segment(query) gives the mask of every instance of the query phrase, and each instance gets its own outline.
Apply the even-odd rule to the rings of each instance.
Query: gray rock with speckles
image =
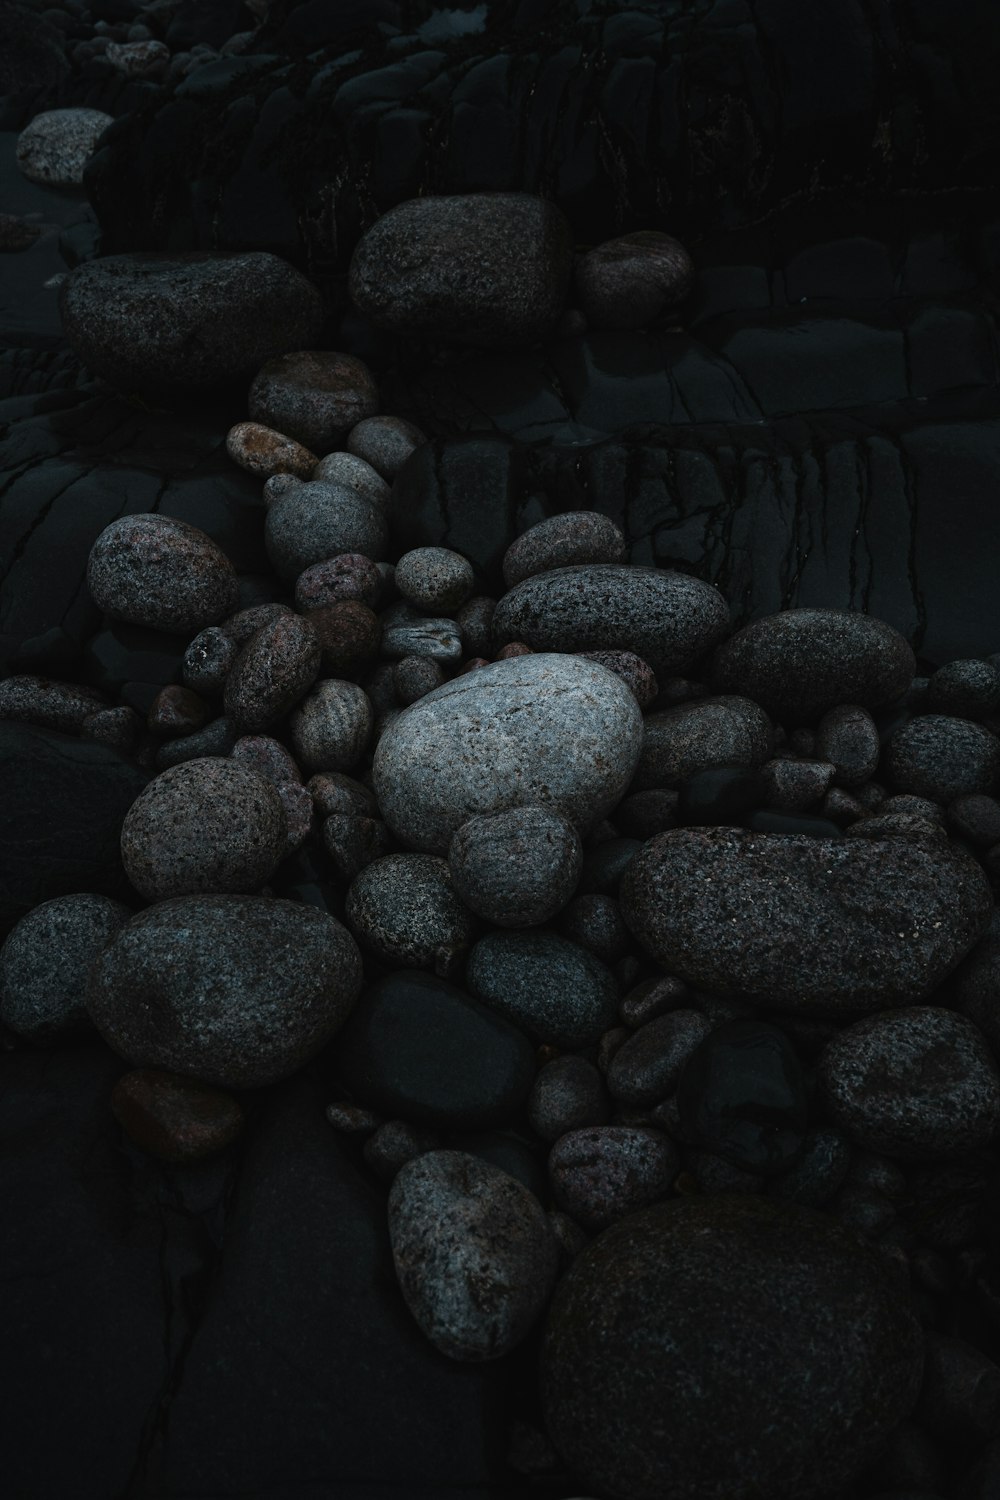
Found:
[[[881,754],[881,746],[877,725],[868,710],[859,705],[845,703],[835,707],[823,715],[816,728],[814,753],[818,761],[831,763],[834,768],[834,779],[841,787],[857,787],[875,774]]]
[[[355,683],[333,678],[325,678],[318,682],[291,717],[290,728],[296,754],[303,767],[310,773],[350,771],[360,759],[371,737],[374,721],[372,705],[366,691]]]
[[[465,983],[481,1001],[539,1041],[567,1049],[585,1047],[595,1042],[617,1019],[618,986],[611,970],[597,957],[579,945],[548,930],[487,933],[476,942],[468,958]]]
[[[277,497],[268,509],[265,524],[265,543],[272,565],[283,580],[293,582],[307,567],[342,553],[359,553],[376,560],[383,554],[387,539],[387,526],[382,509],[376,503],[346,484],[322,480],[297,484]]]
[[[104,131],[114,122],[114,117],[102,111],[81,107],[47,110],[35,115],[17,137],[16,148],[17,165],[24,176],[31,181],[49,186],[80,186],[83,182],[83,171]]]
[[[67,733],[79,732],[87,718],[110,707],[102,694],[71,682],[57,682],[31,674],[18,674],[0,681],[0,719],[24,722]]]
[[[588,1231],[599,1232],[616,1220],[637,1211],[666,1196],[681,1164],[676,1147],[667,1135],[655,1129],[620,1125],[597,1125],[567,1132],[556,1141],[549,1154],[548,1169],[555,1204]]]
[[[931,1160],[984,1147],[994,1139],[1000,1119],[1000,1076],[985,1037],[971,1021],[949,1009],[933,1006],[915,1006],[866,1018],[845,1029],[828,1042],[821,1055],[818,1069],[823,1095],[832,1120],[864,1148],[909,1161]]]
[[[395,566],[394,582],[402,597],[418,609],[430,611],[457,611],[468,599],[474,590],[474,575],[471,563],[457,551],[443,547],[423,547],[410,550],[400,557]]]
[[[284,717],[313,684],[321,668],[321,646],[313,625],[301,615],[291,613],[278,615],[256,632],[241,650],[225,680],[224,695],[225,714],[241,733],[256,733],[272,726]]]
[[[886,769],[893,787],[897,792],[914,794],[946,804],[963,794],[992,792],[1000,779],[1000,740],[984,726],[973,721],[940,714],[918,715],[893,733],[885,750]]]
[[[774,745],[773,725],[764,710],[747,697],[721,696],[696,699],[647,716],[644,727],[643,749],[632,785],[634,792],[656,788],[676,788],[697,772],[720,766],[759,766],[769,759]]]
[[[370,465],[382,479],[391,483],[410,456],[427,441],[426,435],[419,427],[403,418],[392,416],[372,416],[359,421],[347,436],[347,451]]]
[[[389,606],[380,616],[383,625],[379,651],[384,658],[401,659],[407,656],[427,657],[451,665],[457,664],[464,653],[460,628],[452,618],[427,616],[404,600]]]
[[[231,562],[205,533],[183,521],[152,513],[126,515],[108,525],[95,540],[87,561],[87,583],[96,604],[113,619],[173,632],[194,632],[222,620],[234,610],[238,599],[238,580]]]
[[[469,1362],[501,1358],[522,1342],[540,1315],[556,1280],[559,1251],[544,1209],[529,1189],[498,1167],[461,1151],[433,1151],[404,1164],[393,1182],[388,1201],[389,1231],[396,1274],[404,1299],[424,1334],[448,1357]]]
[[[622,879],[619,898],[624,919],[637,940],[673,974],[710,993],[784,1010],[848,1016],[913,1003],[928,996],[984,933],[994,907],[988,882],[976,859],[940,835],[917,831],[906,838],[880,837],[837,840],[796,835],[761,835],[741,828],[702,827],[671,830],[649,841],[630,863]]]
[[[509,590],[530,576],[568,566],[599,563],[623,563],[627,553],[625,539],[619,527],[607,516],[593,511],[562,512],[530,527],[509,546],[501,564],[506,585]]]
[[[383,512],[387,509],[391,496],[391,486],[371,464],[359,455],[343,450],[337,450],[321,458],[312,475],[313,480],[323,480],[353,489],[360,495],[376,504]]]
[[[442,979],[459,972],[480,926],[455,893],[447,861],[437,856],[407,853],[386,855],[371,862],[357,876],[346,893],[346,919],[361,942],[386,963],[396,967],[432,968]]]
[[[93,1031],[85,1002],[90,967],[119,928],[131,918],[132,912],[123,904],[98,894],[82,893],[55,898],[38,905],[14,926],[0,950],[0,1021],[27,1041],[39,1044],[62,1043]]]
[[[267,361],[257,373],[248,391],[247,408],[250,419],[276,429],[322,456],[336,446],[357,422],[378,412],[379,396],[373,373],[362,360],[350,354],[327,350],[296,350]]]
[[[551,808],[527,806],[474,817],[462,824],[449,844],[448,860],[457,893],[472,911],[503,927],[524,927],[548,921],[566,904],[578,884],[583,864],[583,849],[578,831],[566,817]]]
[[[291,1074],[332,1040],[359,996],[362,984],[362,958],[352,935],[330,915],[304,903],[242,895],[211,895],[167,900],[142,912],[117,933],[92,969],[86,1004],[93,1021],[110,1045],[136,1067],[163,1067],[210,1084],[236,1089],[263,1087]]]

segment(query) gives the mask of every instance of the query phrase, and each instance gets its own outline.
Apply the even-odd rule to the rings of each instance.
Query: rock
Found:
[[[926,708],[929,712],[974,720],[989,718],[1000,708],[1000,673],[995,662],[972,659],[958,659],[947,663],[932,673],[927,682]]]
[[[393,416],[373,416],[361,420],[351,430],[347,439],[348,454],[364,461],[382,480],[391,482],[414,452],[427,441],[426,434],[412,422]],[[384,509],[388,508],[389,496],[384,492]],[[366,484],[366,489],[370,494],[370,484]]]
[[[109,63],[128,77],[141,77],[151,74],[159,74],[170,60],[171,54],[169,48],[161,41],[154,39],[138,39],[122,44],[109,41],[105,54]]]
[[[360,600],[348,598],[308,610],[307,617],[319,640],[324,673],[337,678],[353,678],[370,666],[378,652],[382,637],[382,622],[372,609]]]
[[[885,751],[886,772],[895,790],[928,798],[945,805],[962,795],[993,792],[1000,778],[1000,740],[980,723],[941,714],[917,715],[892,733]]]
[[[351,882],[373,861],[389,854],[393,847],[393,841],[385,824],[379,820],[359,814],[341,813],[330,815],[324,820],[321,832],[323,844],[337,872],[344,881]]]
[[[360,601],[371,607],[377,602],[381,589],[381,579],[376,565],[370,558],[358,553],[343,553],[310,566],[302,572],[295,582],[295,608],[303,612],[346,601]]]
[[[630,687],[641,709],[646,710],[657,697],[659,690],[657,680],[649,664],[632,651],[592,651],[579,653],[583,659],[595,661],[613,671]]]
[[[319,674],[321,663],[321,648],[314,626],[302,616],[292,613],[279,615],[255,633],[239,653],[226,679],[224,693],[225,714],[242,733],[258,732],[277,724],[310,688]]]
[[[0,213],[0,252],[17,252],[32,246],[41,232],[41,228],[18,215]]]
[[[246,401],[250,420],[276,429],[321,455],[338,446],[355,424],[378,413],[379,396],[375,378],[366,364],[354,355],[327,350],[297,350],[267,361],[254,377]]]
[[[182,1076],[160,1069],[151,1068],[128,1071],[117,1082],[111,1096],[111,1109],[128,1136],[144,1150],[164,1161],[175,1163],[200,1160],[226,1148],[238,1137],[244,1127],[244,1109],[232,1095]]]
[[[372,705],[365,691],[355,683],[334,679],[322,679],[306,696],[291,717],[290,730],[297,757],[305,769],[311,773],[350,771],[358,763],[370,740],[373,727]]]
[[[461,902],[454,889],[447,861],[433,855],[405,853],[388,855],[370,862],[355,878],[346,896],[346,918],[357,939],[383,962],[394,967],[432,968],[439,977],[448,977],[461,971],[480,925]]]
[[[743,693],[755,700],[786,727],[813,721],[840,704],[851,703],[872,710],[889,705],[908,688],[917,668],[913,651],[898,631],[883,621],[854,610],[796,608],[756,619],[718,646],[712,660],[711,681],[715,693]]]
[[[379,506],[347,485],[323,480],[299,484],[282,494],[268,509],[265,524],[265,539],[269,558],[280,578],[290,583],[307,568],[342,553],[360,553],[377,560],[385,550],[387,533],[385,519]]]
[[[389,607],[381,615],[382,631],[380,645],[381,656],[393,659],[401,659],[407,656],[425,656],[437,661],[453,665],[462,659],[463,645],[460,628],[449,616],[430,617],[415,609],[404,600]]]
[[[651,840],[628,866],[620,890],[621,911],[633,935],[672,973],[715,994],[792,1012],[848,1015],[912,1003],[929,995],[983,934],[993,909],[986,876],[972,857],[935,833],[918,832],[912,838],[878,837],[853,840],[758,834],[738,828],[674,829]]]
[[[875,773],[879,763],[881,748],[878,729],[870,713],[859,705],[841,704],[825,713],[817,724],[814,752],[819,762],[832,764],[834,771],[834,778],[841,787],[857,787],[868,781]]]
[[[793,760],[785,759],[771,759],[759,767],[765,788],[765,800],[768,808],[785,812],[802,811],[821,801],[830,786],[835,769],[832,763],[810,759]]]
[[[492,631],[495,647],[517,639],[539,652],[602,649],[630,650],[648,662],[655,673],[668,676],[683,672],[698,662],[729,628],[729,608],[716,588],[690,575],[671,570],[623,564],[601,563],[558,568],[526,578],[499,600],[493,619]]]
[[[635,1213],[667,1195],[679,1168],[679,1155],[671,1140],[660,1130],[620,1125],[599,1125],[567,1132],[556,1141],[549,1155],[549,1174],[555,1204],[588,1231],[599,1232],[618,1219]]]
[[[660,231],[642,230],[601,243],[577,258],[575,265],[575,288],[588,324],[596,328],[641,328],[683,300],[694,286],[694,265],[688,252],[676,239]]]
[[[130,881],[145,899],[153,901],[205,892],[250,892],[268,881],[284,851],[287,826],[280,798],[274,786],[260,774],[240,763],[217,757],[199,757],[174,766],[160,773],[135,801],[124,820],[121,837],[122,858]]]
[[[828,1203],[844,1182],[852,1161],[853,1151],[846,1137],[840,1130],[819,1127],[806,1131],[799,1156],[784,1172],[766,1178],[765,1189],[767,1195],[817,1208]]]
[[[394,577],[395,586],[406,601],[417,608],[428,611],[457,611],[474,592],[474,576],[472,566],[462,555],[446,548],[418,548],[405,553],[396,561]]]
[[[84,891],[124,901],[133,895],[121,861],[120,840],[123,819],[150,777],[117,750],[96,741],[81,740],[33,726],[0,721],[0,828],[0,937],[42,902]]]
[[[164,253],[152,252],[106,256],[75,266],[58,292],[65,336],[83,364],[121,391],[160,399],[187,398],[249,380],[266,360],[314,341],[326,317],[319,291],[293,266],[266,251]]]
[[[828,1043],[820,1058],[819,1072],[824,1098],[832,1120],[862,1146],[906,1161],[925,1161],[967,1152],[992,1143],[1000,1120],[1000,1081],[996,1061],[979,1029],[968,1018],[937,1006],[910,1006],[890,1013],[870,1016],[844,1029]]]
[[[474,944],[466,966],[466,984],[479,999],[540,1042],[569,1050],[589,1046],[616,1020],[617,986],[611,970],[586,949],[545,929],[512,932],[489,932]]]
[[[645,1108],[655,1105],[674,1093],[687,1064],[711,1030],[709,1023],[700,1012],[681,1007],[642,1023],[617,1049],[607,1071],[607,1088],[616,1101],[630,1108]]]
[[[452,680],[404,711],[383,734],[375,753],[372,775],[382,815],[403,843],[425,852],[446,854],[453,834],[473,814],[489,814],[532,803],[561,811],[581,832],[591,829],[614,806],[627,785],[639,756],[643,718],[634,697],[618,677],[598,665],[552,654],[540,654],[491,665]]]
[[[244,421],[234,425],[227,434],[226,451],[237,464],[249,473],[267,478],[288,475],[304,481],[310,478],[318,461],[316,454],[281,431],[255,421]]]
[[[454,984],[414,969],[396,971],[366,989],[337,1037],[333,1061],[339,1081],[357,1101],[386,1115],[401,1116],[418,1124],[450,1128],[484,1129],[516,1122],[527,1096],[535,1068],[534,1048],[522,1032]]]
[[[572,270],[572,235],[567,219],[553,202],[524,193],[481,192],[469,195],[420,197],[394,206],[365,231],[355,247],[348,273],[348,288],[354,304],[375,326],[399,333],[421,333],[485,347],[504,348],[531,342],[549,333],[563,310]]]
[[[328,454],[320,460],[312,476],[313,480],[324,480],[351,488],[387,511],[391,495],[391,486],[371,463],[354,453],[342,449]],[[369,430],[359,422],[354,430],[358,433],[358,446],[367,446],[367,434]],[[413,443],[403,438],[407,444],[406,455],[413,450]],[[378,422],[385,423],[393,419],[381,418]],[[411,424],[403,424],[416,432]],[[373,419],[363,419],[364,424]],[[376,432],[383,429],[376,427]]]
[[[644,727],[643,748],[632,785],[634,792],[664,787],[673,790],[700,773],[719,768],[752,768],[762,765],[771,755],[774,745],[773,727],[766,713],[749,698],[736,696],[710,696],[693,700],[647,716]]]
[[[0,719],[36,724],[41,727],[68,733],[79,732],[87,718],[109,707],[101,694],[73,683],[54,682],[31,674],[10,676],[0,684]]]
[[[622,532],[607,516],[595,511],[570,511],[550,518],[531,527],[509,546],[503,558],[503,576],[508,591],[530,576],[569,566],[601,563],[620,564],[626,560],[626,544]]]
[[[302,776],[294,757],[279,740],[265,735],[244,735],[237,740],[230,752],[231,758],[256,771],[278,788],[286,784],[301,784]]]
[[[558,1256],[556,1241],[542,1207],[532,1193],[505,1172],[464,1152],[435,1150],[412,1161],[400,1170],[389,1193],[389,1231],[396,1274],[407,1305],[426,1336],[449,1358],[474,1361],[502,1358],[521,1343],[542,1311],[556,1279]]]
[[[284,1078],[321,1050],[339,1029],[361,992],[362,959],[352,936],[333,918],[304,903],[255,896],[211,895],[164,900],[141,913],[119,931],[91,969],[87,1006],[95,1025],[111,1046],[137,1068],[160,1067],[223,1088],[257,1088]]]
[[[70,187],[83,185],[84,167],[96,149],[101,136],[113,122],[113,116],[97,109],[76,107],[48,110],[36,115],[17,137],[16,150],[17,163],[23,175],[31,181],[48,186]]]
[[[204,728],[209,718],[210,709],[208,703],[196,693],[185,687],[170,683],[159,690],[147,714],[147,727],[150,733],[160,736],[186,737]]]
[[[93,1031],[84,1000],[90,966],[117,930],[133,915],[124,904],[99,895],[83,893],[54,898],[35,907],[14,926],[0,950],[0,1020],[14,1033],[28,1041],[40,1044],[61,1044]]]
[[[425,656],[407,656],[396,662],[393,669],[392,682],[397,703],[402,707],[406,707],[443,685],[445,678],[442,667],[436,659]]]
[[[458,828],[448,847],[448,861],[456,891],[469,909],[499,926],[520,927],[547,922],[568,901],[578,883],[583,863],[583,850],[579,834],[568,818],[551,808],[528,806],[470,818]]]
[[[823,1213],[754,1196],[676,1199],[628,1216],[582,1250],[563,1277],[549,1309],[541,1355],[540,1388],[547,1431],[578,1480],[614,1500],[700,1500],[709,1494],[744,1500],[763,1493],[781,1500],[818,1500],[865,1470],[918,1397],[923,1363],[921,1329],[882,1258]],[[718,1442],[717,1412],[727,1412],[726,1443]]]
[[[527,1106],[528,1119],[532,1129],[542,1140],[551,1144],[567,1133],[589,1126],[606,1124],[610,1111],[610,1104],[601,1074],[593,1063],[578,1054],[564,1054],[545,1064],[535,1076]]]
[[[234,725],[224,715],[211,720],[203,729],[187,735],[163,742],[156,751],[154,764],[157,771],[164,771],[173,766],[199,758],[229,756],[239,735]]]
[[[436,1133],[416,1128],[401,1120],[392,1120],[379,1125],[362,1147],[362,1156],[367,1166],[379,1176],[384,1183],[391,1184],[403,1165],[419,1156],[440,1148],[440,1141]]]
[[[152,513],[125,516],[106,527],[94,543],[87,561],[87,582],[96,604],[114,620],[179,633],[198,631],[231,615],[238,598],[238,579],[230,561],[208,535],[186,522]]]

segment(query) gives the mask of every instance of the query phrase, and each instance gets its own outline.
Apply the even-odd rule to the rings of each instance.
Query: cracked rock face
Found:
[[[649,841],[627,867],[620,890],[621,912],[632,933],[671,973],[716,994],[789,1011],[848,1016],[915,1002],[932,992],[985,933],[993,908],[989,883],[980,865],[965,851],[931,834],[908,839],[889,837],[840,841],[796,835],[764,835],[729,827],[672,830]]]

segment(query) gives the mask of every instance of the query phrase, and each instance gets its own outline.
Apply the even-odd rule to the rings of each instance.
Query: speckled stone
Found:
[[[0,213],[0,252],[17,252],[32,246],[42,231],[40,225],[32,223],[19,215]]]
[[[166,44],[154,38],[121,43],[109,42],[104,54],[111,65],[129,77],[142,77],[159,72],[170,60],[171,54]]]
[[[597,1125],[567,1132],[556,1141],[549,1154],[548,1167],[554,1203],[588,1231],[598,1232],[617,1220],[648,1206],[667,1195],[680,1165],[676,1148],[665,1134],[652,1128],[620,1125]]]
[[[165,741],[157,747],[154,762],[157,771],[164,771],[173,766],[199,758],[229,756],[238,736],[236,729],[227,718],[219,715],[202,728],[192,733]]]
[[[620,677],[632,691],[641,709],[646,710],[654,701],[659,693],[658,682],[652,669],[644,659],[629,651],[608,650],[578,653],[582,659],[596,662],[606,667]]]
[[[394,852],[392,838],[385,824],[379,820],[366,815],[346,813],[333,813],[324,820],[321,831],[322,841],[337,872],[344,881],[351,882],[372,862]]]
[[[328,481],[311,481],[292,488],[275,500],[268,509],[265,522],[265,543],[269,557],[279,577],[291,583],[310,566],[342,553],[361,553],[376,560],[386,548],[387,526],[381,510],[371,501],[348,486]]]
[[[230,1094],[164,1069],[140,1069],[125,1073],[117,1082],[111,1094],[111,1109],[126,1134],[144,1150],[162,1160],[179,1163],[201,1160],[226,1148],[241,1134],[245,1123],[244,1107]]]
[[[917,667],[913,651],[899,632],[883,621],[855,610],[800,608],[760,618],[737,631],[716,649],[711,666],[711,686],[716,693],[743,693],[757,701],[786,728],[816,719],[839,704],[852,703],[873,710],[891,703],[908,689]]]
[[[371,790],[361,782],[344,773],[332,771],[324,771],[311,776],[306,785],[313,799],[318,816],[325,818],[335,814],[349,814],[368,816],[377,812],[377,803]]]
[[[592,892],[576,894],[560,912],[555,926],[561,934],[584,947],[611,966],[631,954],[634,947],[633,939],[621,916],[617,900],[614,896]]]
[[[93,1021],[110,1045],[136,1067],[160,1067],[225,1088],[260,1088],[291,1074],[333,1039],[358,997],[362,984],[362,959],[352,935],[334,918],[305,903],[256,896],[216,895],[165,900],[140,913],[118,933],[91,971],[87,1003]]]
[[[528,1101],[527,1114],[532,1130],[545,1142],[552,1143],[568,1132],[607,1122],[610,1112],[610,1103],[601,1073],[592,1062],[577,1054],[565,1054],[550,1061],[537,1072]]]
[[[619,1103],[634,1108],[643,1108],[661,1102],[675,1091],[683,1069],[695,1050],[711,1030],[708,1020],[698,1011],[681,1007],[651,1020],[634,1031],[616,1051],[607,1071],[607,1086],[611,1094]]]
[[[295,604],[297,609],[303,612],[344,601],[353,600],[372,606],[378,601],[381,590],[381,579],[374,560],[359,553],[344,553],[311,565],[295,581]]]
[[[241,650],[226,679],[224,694],[225,713],[237,729],[245,733],[259,732],[279,722],[309,689],[315,681],[321,669],[321,648],[315,629],[307,619],[296,613],[278,615],[255,633]]]
[[[772,755],[774,743],[773,725],[764,710],[748,698],[736,696],[709,696],[680,704],[646,717],[642,752],[632,784],[633,791],[661,788],[675,789],[695,774],[717,767],[757,767]]]
[[[461,824],[448,847],[448,861],[456,890],[468,909],[502,927],[522,927],[547,922],[565,905],[576,887],[584,861],[580,835],[568,818],[551,808],[527,806],[474,817]]]
[[[567,1049],[586,1047],[595,1042],[617,1019],[618,986],[610,969],[587,950],[555,933],[540,928],[536,930],[487,933],[476,942],[467,960],[466,983],[478,998],[540,1042]]]
[[[835,767],[829,762],[810,759],[771,759],[759,766],[765,789],[766,808],[788,812],[796,812],[811,808],[824,797],[833,778]]]
[[[379,393],[373,373],[362,360],[350,354],[327,350],[299,350],[281,355],[265,363],[254,378],[248,393],[247,408],[250,419],[278,429],[311,450],[324,455],[337,446],[357,422],[378,413]]]
[[[474,575],[471,563],[459,553],[445,547],[424,547],[411,550],[400,556],[395,565],[394,583],[405,600],[417,608],[428,611],[456,611],[471,597],[474,587]]]
[[[16,148],[17,164],[23,176],[31,181],[48,186],[80,186],[83,182],[83,170],[104,131],[115,121],[113,116],[95,109],[75,107],[45,111],[36,115],[17,137]]]
[[[86,366],[125,393],[139,392],[154,397],[192,396],[250,379],[266,359],[314,341],[327,318],[321,293],[302,273],[277,256],[261,251],[197,252],[115,254],[84,262],[72,269],[58,292],[65,337]]]
[[[355,683],[324,677],[306,696],[291,717],[290,730],[297,758],[308,772],[347,772],[357,765],[371,738],[374,718],[371,703],[365,691]]]
[[[401,202],[382,215],[361,237],[351,258],[347,285],[355,306],[378,327],[399,333],[422,333],[488,348],[508,348],[533,342],[551,332],[565,305],[573,269],[571,225],[554,202],[522,192],[480,192],[461,195],[432,195]]]
[[[676,829],[652,839],[630,863],[619,893],[624,919],[641,944],[672,973],[712,993],[783,1010],[848,1015],[913,1003],[929,995],[985,931],[993,908],[988,882],[978,863],[968,853],[933,833],[907,841],[890,837],[854,840],[759,834],[737,827]]]
[[[548,1218],[534,1194],[505,1172],[463,1151],[435,1151],[416,1158],[399,1170],[388,1196],[388,1224],[394,1264],[402,1295],[422,1331],[442,1353],[455,1360],[478,1361],[501,1358],[522,1342],[542,1313],[556,1279],[559,1252]]]
[[[129,705],[116,708],[106,708],[90,714],[82,720],[79,733],[82,739],[90,739],[115,747],[130,755],[134,750],[143,725],[138,714]]]
[[[403,712],[381,737],[373,762],[373,784],[384,818],[402,842],[421,851],[446,854],[453,834],[472,814],[497,812],[529,804],[547,806],[563,813],[582,833],[597,824],[618,801],[633,774],[641,745],[642,717],[634,696],[615,674],[598,665],[567,656],[540,654],[492,665],[450,681]]]
[[[0,950],[0,1021],[24,1040],[41,1045],[62,1044],[93,1031],[84,999],[90,967],[114,934],[133,915],[125,905],[99,894],[82,893],[55,898],[37,905],[13,927]]]
[[[314,820],[314,806],[311,798],[305,787],[296,782],[284,782],[275,785],[286,817],[286,835],[282,859],[302,847],[312,832]]]
[[[624,535],[611,519],[597,511],[561,512],[529,528],[508,547],[502,562],[503,577],[508,590],[529,577],[563,567],[600,563],[624,563],[627,552]]]
[[[356,679],[376,658],[382,637],[382,622],[369,606],[358,599],[342,599],[310,610],[306,616],[317,635],[322,655],[322,669],[325,676]]]
[[[1000,1123],[1000,1075],[984,1036],[971,1021],[949,1009],[933,1006],[913,1006],[890,1013],[870,1016],[845,1029],[828,1043],[820,1057],[819,1076],[830,1118],[864,1148],[911,1161],[932,1160],[989,1145]]]
[[[323,457],[318,463],[312,476],[313,480],[325,480],[354,490],[363,497],[371,501],[383,511],[387,512],[391,496],[391,486],[367,460],[352,452],[338,450]],[[363,443],[365,435],[362,430],[361,439]]]
[[[316,454],[283,432],[257,422],[243,421],[234,425],[227,434],[226,451],[236,464],[253,475],[266,478],[286,474],[302,480],[309,480],[318,461]]]
[[[874,775],[879,763],[881,747],[878,729],[873,718],[866,708],[854,704],[841,704],[826,712],[821,718],[816,728],[814,753],[819,761],[833,764],[834,778],[841,787],[854,787],[860,785]]]
[[[262,735],[246,735],[240,737],[234,745],[230,753],[232,759],[245,765],[256,771],[277,787],[287,783],[301,783],[302,777],[295,759],[281,742],[273,737]]]
[[[994,797],[975,793],[957,797],[946,809],[949,826],[957,836],[980,848],[988,848],[1000,841],[1000,802]]]
[[[372,1135],[366,1140],[362,1149],[362,1157],[368,1167],[385,1183],[390,1184],[405,1164],[421,1155],[440,1149],[441,1141],[437,1133],[415,1127],[403,1120],[390,1120],[378,1126]]]
[[[208,892],[251,892],[268,880],[283,853],[287,829],[281,802],[273,785],[254,770],[225,758],[207,757],[190,760],[166,770],[152,780],[129,809],[122,827],[121,848],[126,874],[137,891],[149,901]]]
[[[574,282],[580,305],[589,325],[594,328],[634,329],[644,327],[664,312],[673,308],[687,297],[694,285],[695,269],[690,255],[678,240],[658,230],[642,230],[600,243],[576,258]]]
[[[893,733],[885,749],[886,773],[894,791],[915,794],[945,804],[964,794],[994,792],[1000,779],[1000,740],[980,723],[941,714],[917,715]]]
[[[627,1217],[583,1249],[560,1281],[549,1310],[541,1355],[540,1391],[547,1432],[578,1481],[612,1500],[757,1500],[819,1500],[866,1469],[918,1398],[923,1364],[923,1335],[906,1297],[881,1257],[824,1213],[755,1196],[726,1196],[672,1200]],[[719,1442],[719,1412],[725,1412],[725,1442]]]
[[[426,434],[413,423],[396,416],[376,416],[362,419],[351,430],[345,443],[348,453],[362,459],[385,481],[391,483],[410,456],[427,441]]]
[[[394,663],[392,680],[396,699],[400,707],[406,707],[443,685],[445,678],[443,669],[438,661],[429,657],[407,656]]]
[[[465,654],[471,657],[486,657],[491,649],[491,635],[492,621],[497,601],[490,596],[476,595],[469,599],[456,613],[456,622],[460,628]]]
[[[273,602],[250,606],[231,616],[223,622],[221,627],[238,647],[242,647],[262,628],[281,616],[286,616],[293,613],[288,605]]]
[[[184,685],[193,691],[209,697],[217,697],[222,694],[226,678],[236,658],[239,649],[234,639],[219,626],[210,626],[199,633],[190,643],[184,655],[182,669]]]
[[[606,563],[557,568],[525,579],[500,599],[493,617],[492,634],[495,649],[510,641],[522,641],[537,651],[630,650],[647,661],[655,673],[667,676],[687,670],[718,642],[729,628],[729,609],[722,594],[711,585],[690,575],[671,570]]]
[[[262,491],[262,498],[265,509],[269,509],[273,502],[300,484],[304,482],[293,473],[281,470],[270,474],[265,481]]]
[[[1000,672],[994,662],[974,659],[960,659],[945,664],[932,673],[927,683],[925,706],[927,712],[954,716],[959,718],[977,720],[993,716],[1000,708]]]
[[[396,971],[366,988],[339,1036],[335,1056],[337,1077],[351,1097],[385,1115],[398,1116],[420,1124],[452,1129],[483,1130],[512,1123],[519,1118],[535,1072],[534,1048],[525,1035],[454,984],[417,969]]]
[[[78,733],[87,718],[109,707],[103,694],[77,684],[54,681],[33,674],[22,674],[9,677],[0,682],[0,719],[30,723],[67,733]]]
[[[238,598],[238,580],[231,562],[205,533],[183,521],[151,513],[124,516],[107,526],[96,539],[87,561],[87,580],[94,602],[112,619],[173,632],[193,632],[220,621],[233,612]]]
[[[353,882],[346,896],[346,919],[359,941],[382,961],[396,967],[432,968],[440,978],[460,972],[480,926],[456,895],[447,861],[433,855],[405,853],[389,855],[369,863]]]

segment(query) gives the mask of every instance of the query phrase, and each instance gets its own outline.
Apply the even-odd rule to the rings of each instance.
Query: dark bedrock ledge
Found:
[[[1000,391],[982,390],[847,411],[820,412],[756,424],[687,424],[637,428],[613,438],[570,445],[520,445],[493,436],[438,439],[418,450],[395,482],[392,504],[392,545],[398,551],[422,545],[447,545],[469,556],[480,571],[480,585],[494,594],[504,591],[500,566],[505,549],[520,532],[550,514],[590,508],[611,516],[626,534],[632,563],[679,568],[711,581],[726,594],[736,625],[782,608],[819,605],[866,610],[896,626],[929,662],[988,654],[1000,648],[1000,594],[995,587],[995,561],[1000,545]]]

